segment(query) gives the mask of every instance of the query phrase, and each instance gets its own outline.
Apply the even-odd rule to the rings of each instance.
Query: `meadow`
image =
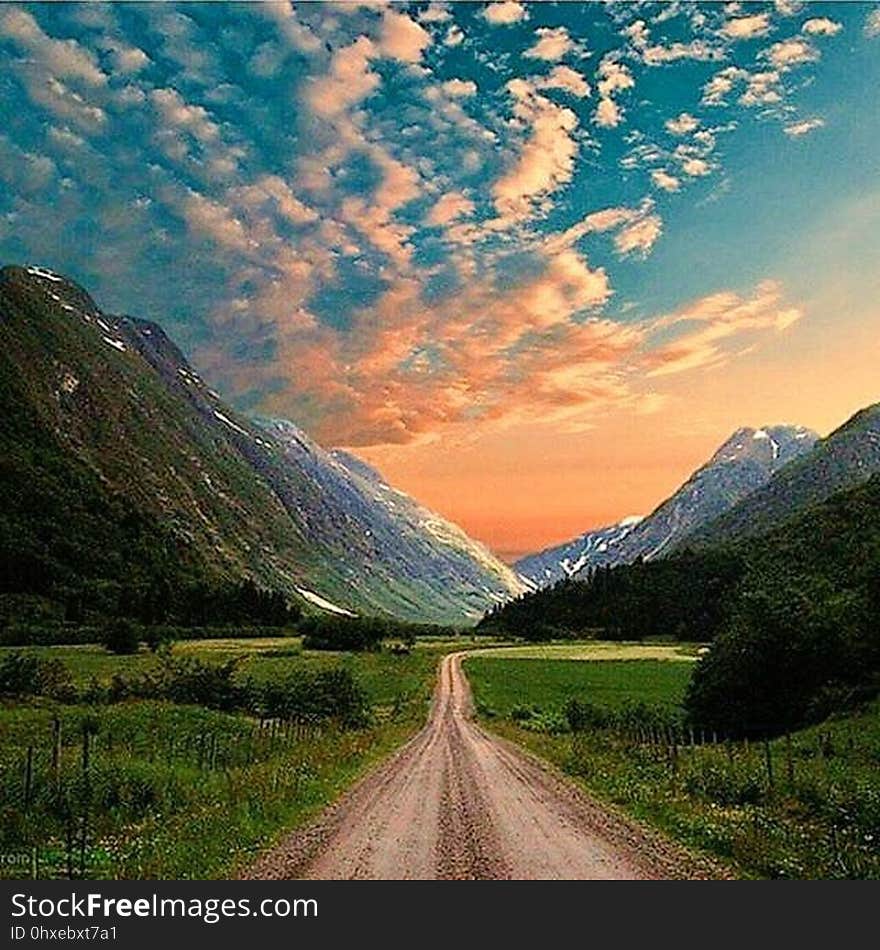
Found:
[[[541,709],[561,707],[571,698],[587,701],[602,708],[620,709],[628,703],[642,702],[656,707],[679,708],[692,672],[692,663],[652,659],[614,659],[595,661],[582,661],[568,657],[557,659],[506,658],[504,650],[500,649],[489,654],[470,656],[465,662],[468,676],[475,685],[477,700],[482,706],[503,716],[508,716],[515,707],[531,704]]]
[[[0,877],[221,878],[233,875],[285,831],[313,816],[370,766],[391,752],[424,722],[439,656],[456,646],[454,641],[437,640],[420,643],[409,654],[383,653],[355,654],[309,653],[295,640],[268,639],[192,641],[174,646],[174,653],[218,664],[240,656],[235,677],[265,684],[281,682],[293,672],[348,669],[367,697],[369,719],[358,728],[347,728],[332,719],[304,722],[262,719],[239,711],[226,712],[195,705],[141,699],[98,704],[60,703],[41,697],[3,701],[0,716]],[[115,675],[139,675],[154,669],[162,660],[144,650],[132,656],[112,656],[98,646],[32,648],[22,652],[64,662],[77,687],[93,693],[107,687]]]
[[[737,876],[767,878],[877,878],[880,871],[880,703],[767,742],[727,741],[718,735],[695,734],[687,728],[680,705],[691,666],[668,659],[592,661],[547,658],[557,647],[544,647],[541,659],[505,659],[503,650],[470,657],[464,662],[479,714],[489,728],[558,766],[600,799],[665,832],[689,848],[719,858]],[[575,699],[588,711],[573,730],[565,714]]]

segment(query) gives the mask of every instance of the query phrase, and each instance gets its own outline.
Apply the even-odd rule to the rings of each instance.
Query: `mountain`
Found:
[[[616,556],[621,544],[642,520],[641,516],[630,516],[613,525],[585,533],[571,541],[522,558],[514,564],[516,571],[537,586],[545,586],[567,577],[572,577],[585,567],[611,562]]]
[[[858,486],[880,470],[880,403],[860,411],[827,437],[816,442],[809,451],[778,470],[773,477],[718,518],[705,524],[688,539],[688,545],[703,546],[761,534],[792,516],[821,502],[836,492]]]
[[[105,315],[81,287],[41,267],[0,269],[0,555],[7,566],[5,591],[37,591],[51,597],[87,582],[95,591],[124,582],[135,587],[179,577],[249,580],[328,611],[387,615],[424,622],[468,623],[494,604],[525,590],[516,574],[455,527],[388,486],[368,466],[348,455],[323,451],[288,421],[252,421],[221,402],[158,325],[138,318]]]
[[[756,429],[744,427],[737,430],[723,443],[706,464],[699,469],[669,498],[644,519],[628,519],[616,525],[586,534],[572,542],[521,560],[515,566],[518,572],[538,585],[545,585],[567,577],[583,575],[591,568],[632,562],[638,558],[650,560],[668,552],[703,526],[711,522],[762,486],[780,469],[812,448],[817,438],[816,434],[806,428],[789,426],[772,426]]]

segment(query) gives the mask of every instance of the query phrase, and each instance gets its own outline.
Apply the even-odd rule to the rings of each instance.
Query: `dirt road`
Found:
[[[515,747],[485,731],[473,720],[470,691],[461,666],[462,654],[450,654],[442,662],[431,715],[425,728],[383,765],[365,777],[313,825],[295,833],[250,868],[249,878],[374,879],[637,879],[708,876],[690,858],[666,840],[601,807],[552,770]]]

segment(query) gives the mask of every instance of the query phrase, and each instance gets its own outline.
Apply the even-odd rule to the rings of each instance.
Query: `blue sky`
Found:
[[[868,394],[869,356],[859,344],[877,316],[880,6],[861,4],[500,3],[441,4],[25,4],[0,6],[0,260],[48,265],[81,281],[107,309],[150,317],[164,324],[215,386],[242,409],[291,417],[326,443],[353,446],[499,547],[531,532],[539,540],[648,504],[734,423],[730,380],[785,380],[784,391],[762,381],[740,408],[826,428]],[[601,461],[659,430],[682,446],[658,470],[614,494]],[[572,499],[575,484],[540,480],[572,465],[555,447],[563,442],[593,474],[588,493],[533,528],[511,528],[537,486]],[[478,494],[477,461],[507,488],[507,515],[482,515],[459,499]],[[825,357],[851,364],[838,398],[811,368]]]

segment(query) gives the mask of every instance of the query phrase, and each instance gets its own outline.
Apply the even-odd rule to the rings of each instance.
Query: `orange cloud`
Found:
[[[513,115],[528,130],[528,136],[515,163],[493,186],[493,195],[499,218],[503,221],[512,222],[529,216],[537,199],[552,192],[571,179],[578,148],[574,135],[578,122],[575,112],[538,94],[535,85],[524,79],[516,79],[508,82],[507,89],[514,99]]]
[[[653,323],[652,332],[656,335],[671,331],[676,335],[671,342],[661,344],[645,355],[644,364],[649,377],[665,376],[693,369],[716,365],[728,360],[731,351],[722,344],[734,338],[769,330],[780,332],[789,328],[803,316],[801,309],[784,304],[782,286],[777,281],[765,281],[758,285],[749,298],[727,291],[708,296],[673,314],[660,318]]]

